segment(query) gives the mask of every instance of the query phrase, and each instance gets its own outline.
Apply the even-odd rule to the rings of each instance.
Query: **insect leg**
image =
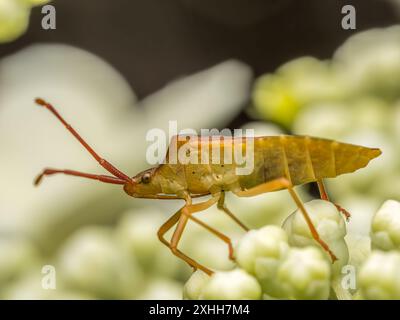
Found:
[[[320,180],[317,180],[317,183],[321,199],[324,200],[329,201],[329,197],[328,196],[322,179],[318,179]]]
[[[330,201],[328,196],[322,179],[318,179],[320,180],[317,180],[318,187],[321,199],[323,200]],[[350,219],[351,215],[348,211],[341,207],[340,205],[334,204],[339,211],[340,212],[344,215],[347,221]]]
[[[169,231],[178,221],[181,215],[181,209],[180,209],[170,218],[161,226],[157,233],[159,240],[169,248],[172,250],[171,245],[164,237],[165,233]],[[180,251],[180,250],[176,249],[176,250],[178,257],[182,259],[192,267],[196,270],[197,268],[210,275],[212,274],[212,271],[204,267]]]
[[[226,206],[225,203],[225,194],[226,193],[222,192],[219,200],[217,205],[219,209],[223,211],[231,218],[241,227],[246,231],[249,231],[249,228],[244,225]]]
[[[218,231],[202,221],[196,218],[192,215],[189,215],[189,219],[193,220],[196,223],[203,227],[210,232],[226,243],[228,245],[229,255],[229,259],[234,260],[235,260],[234,255],[233,247],[232,244],[231,239],[227,236]]]
[[[314,239],[318,242],[325,251],[327,251],[330,256],[332,260],[332,262],[336,262],[337,258],[334,253],[330,250],[329,246],[321,239],[312,221],[305,208],[303,203],[296,193],[292,187],[289,187],[288,190],[303,215]]]
[[[100,165],[113,175],[127,182],[131,182],[131,178],[130,178],[115,167],[110,163],[104,159],[99,156],[81,136],[75,130],[71,125],[67,123],[64,119],[57,111],[53,106],[42,99],[39,98],[35,100],[37,104],[44,107],[50,111],[66,128],[84,147],[96,160]]]
[[[182,235],[185,228],[189,219],[189,216],[193,213],[205,210],[214,204],[218,201],[219,195],[218,195],[202,203],[194,204],[187,204],[180,210],[181,214],[176,228],[173,234],[170,246],[172,253],[185,261],[189,264],[196,268],[200,269],[209,275],[213,273],[212,271],[191,259],[189,258],[180,251],[177,248]]]
[[[46,176],[61,173],[67,175],[82,177],[99,181],[112,184],[118,184],[122,185],[126,183],[126,181],[116,177],[103,175],[92,174],[71,170],[64,170],[47,168],[35,179],[34,184],[37,185],[41,182],[44,176]]]
[[[278,178],[255,187],[247,190],[236,192],[237,196],[249,197],[258,195],[263,193],[275,191],[283,189],[287,189],[291,195],[296,204],[302,213],[310,230],[313,237],[330,256],[333,262],[337,260],[337,258],[330,249],[328,245],[321,239],[316,229],[301,200],[298,196],[289,180],[285,178]]]
[[[170,247],[170,243],[164,238],[165,233],[169,231],[178,221],[181,214],[181,210],[178,210],[175,214],[166,221],[160,228],[157,233],[159,240],[164,244],[169,247]]]
[[[232,243],[230,238],[212,227],[200,220],[194,217],[193,214],[195,212],[193,212],[189,214],[189,219],[201,226],[216,236],[223,241],[228,245],[229,255],[229,259],[234,260],[233,249]],[[218,201],[218,204],[221,198],[222,194],[221,194]],[[214,204],[215,200],[211,199]]]
[[[280,178],[273,180],[259,185],[250,189],[233,192],[238,196],[241,197],[251,197],[265,193],[279,190],[283,189],[287,189],[292,186],[291,185],[290,181],[285,178]]]

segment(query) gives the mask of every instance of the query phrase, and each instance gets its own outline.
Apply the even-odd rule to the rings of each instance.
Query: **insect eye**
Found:
[[[142,181],[144,184],[148,184],[150,181],[150,174],[147,173],[142,176]]]

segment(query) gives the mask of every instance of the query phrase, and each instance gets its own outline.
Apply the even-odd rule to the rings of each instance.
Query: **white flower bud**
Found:
[[[196,234],[190,234],[190,230],[188,227],[185,232],[188,236],[179,246],[182,251],[186,254],[202,264],[213,270],[231,270],[235,267],[235,263],[229,259],[228,245],[219,239],[214,235],[205,230]],[[230,238],[233,242],[234,239]]]
[[[400,202],[393,200],[387,200],[376,213],[372,221],[371,238],[373,247],[378,249],[385,250],[400,249]]]
[[[368,147],[374,147],[378,146],[382,151],[382,155],[370,162],[365,170],[359,170],[350,174],[346,174],[337,179],[333,179],[329,181],[329,186],[330,194],[337,199],[341,199],[351,195],[357,194],[362,196],[368,195],[372,198],[382,194],[380,189],[383,189],[381,181],[384,180],[384,186],[388,186],[388,180],[397,170],[393,159],[396,158],[396,153],[393,147],[393,142],[390,134],[389,136],[381,130],[370,128],[364,128],[354,119],[351,133],[339,140],[346,142]],[[386,123],[386,127],[390,126]]]
[[[300,112],[293,125],[293,131],[297,134],[305,134],[325,138],[336,139],[340,140],[344,135],[352,130],[352,125],[347,119],[351,118],[352,114],[351,108],[342,103],[328,101],[330,102],[321,102],[310,106]]]
[[[52,0],[23,0],[26,2],[30,5],[33,6],[43,5],[51,1]]]
[[[347,85],[360,94],[373,95],[389,99],[395,99],[398,95],[398,91],[400,87],[400,46],[398,41],[400,33],[400,27],[397,25],[386,28],[376,28],[361,32],[349,37],[343,45],[337,49],[334,55],[334,63],[341,67],[348,78]]]
[[[227,244],[203,227],[190,220],[185,229],[184,238],[179,244],[179,249],[190,257],[212,270],[231,270],[235,267],[235,263],[229,258],[229,248]],[[237,224],[223,212],[214,206],[201,213],[198,217],[200,219],[205,223],[229,237],[233,246],[236,242],[236,239],[244,233]],[[190,273],[192,268],[187,268]]]
[[[151,280],[146,286],[144,290],[136,299],[143,300],[182,300],[182,285],[180,282],[167,279],[160,278],[160,279],[156,278]]]
[[[33,266],[40,266],[40,258],[38,253],[36,249],[32,244],[24,240],[10,239],[4,238],[6,239],[0,239],[0,284],[0,288],[5,283],[15,278],[17,278],[26,271]]]
[[[361,268],[358,277],[358,284],[360,289],[360,293],[364,299],[369,299],[373,300],[380,299],[400,299],[400,253],[396,252],[386,252],[374,251]]]
[[[267,226],[258,230],[251,230],[242,238],[236,249],[236,260],[239,266],[251,274],[255,275],[259,281],[263,289],[263,292],[274,297],[282,297],[283,293],[276,278],[277,271],[282,259],[287,253],[289,249],[288,241],[286,232],[282,229],[276,226]]]
[[[334,274],[339,274],[342,266],[347,264],[349,256],[347,246],[344,240],[346,233],[346,228],[344,219],[334,204],[323,200],[313,200],[304,204],[305,208],[321,238],[329,247],[338,259],[333,265],[334,270]],[[284,229],[288,232],[289,240],[289,244],[298,247],[303,247],[313,245],[321,249],[329,260],[332,261],[327,252],[321,247],[319,243],[315,241],[300,209],[299,209],[287,219],[284,224]]]
[[[142,274],[130,256],[114,242],[110,230],[98,227],[88,227],[79,231],[68,240],[61,252],[60,259],[57,268],[57,273],[65,279],[65,282],[75,288],[94,295],[101,298],[128,298],[139,292],[142,282]]]
[[[260,115],[265,118],[280,123],[287,127],[292,124],[298,113],[311,103],[323,100],[335,100],[342,97],[346,92],[346,85],[343,80],[327,61],[321,61],[311,57],[302,57],[291,61],[283,65],[273,74],[266,74],[257,79],[253,91],[252,96],[255,107]]]
[[[243,270],[239,269],[229,271],[217,272],[213,274],[202,290],[201,299],[211,300],[215,299],[220,300],[252,300],[261,299],[262,291],[260,285],[255,278]]]
[[[253,122],[248,122],[241,127],[243,129],[250,129],[254,130],[254,135],[257,136],[272,136],[284,134],[284,132],[278,125],[270,123],[267,123],[263,121],[251,121]]]
[[[345,197],[340,197],[340,205],[347,210],[351,215],[350,221],[346,224],[347,234],[345,239],[349,252],[349,264],[357,268],[360,266],[371,253],[371,240],[370,235],[372,219],[381,202],[368,196],[358,196],[354,194],[351,194]]]
[[[120,221],[116,231],[116,239],[140,265],[147,273],[153,273],[159,276],[176,277],[184,275],[189,275],[190,268],[188,268],[184,262],[176,258],[166,246],[160,242],[157,236],[157,232],[160,227],[166,220],[164,213],[154,207],[144,207],[146,208],[136,209],[125,214]]]
[[[40,271],[40,265],[37,269],[30,266],[32,268],[27,273],[16,279],[7,286],[2,286],[1,299],[8,300],[91,300],[96,299],[96,296],[90,295],[82,291],[76,290],[71,290],[66,288],[67,285],[62,283],[59,278],[56,277],[55,290],[44,289],[43,284],[43,275]]]
[[[23,1],[9,0],[0,0],[0,43],[5,42],[9,42],[14,40],[25,32],[28,26],[29,20],[30,10],[30,6]]]
[[[283,220],[287,218],[287,213],[292,211],[296,206],[288,192],[281,191],[283,192],[273,192],[259,195],[255,197],[243,198],[233,196],[228,198],[229,207],[234,209],[235,214],[250,228],[255,229],[262,228],[263,226],[272,224],[276,225],[280,225]],[[300,195],[304,200],[308,197],[307,193],[301,188],[298,190]]]
[[[331,268],[328,261],[323,256],[319,250],[313,247],[309,247],[307,248],[292,248],[289,252],[287,257],[282,263],[277,274],[277,279],[289,298],[292,299],[327,299],[329,296],[330,288]]]
[[[201,295],[204,288],[210,279],[210,276],[199,270],[197,270],[197,271],[193,273],[187,282],[185,283],[183,291],[183,298],[186,299],[193,300],[197,300],[201,299]]]

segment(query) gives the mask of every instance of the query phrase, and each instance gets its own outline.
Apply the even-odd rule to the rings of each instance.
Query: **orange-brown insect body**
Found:
[[[198,164],[169,164],[167,155],[166,163],[145,172],[151,176],[150,180],[147,184],[148,192],[158,191],[158,193],[179,195],[186,192],[191,195],[216,193],[222,191],[230,191],[235,192],[252,188],[263,183],[280,178],[286,178],[294,186],[317,181],[326,178],[332,178],[345,173],[350,173],[364,167],[374,158],[382,154],[379,149],[366,147],[306,136],[297,136],[283,135],[277,136],[254,137],[254,168],[249,175],[236,175],[237,166],[234,161],[226,163],[223,156],[218,164],[201,164],[200,152],[198,152]],[[193,149],[194,151],[207,144],[206,149],[210,149],[210,155],[217,147],[222,155],[228,144],[232,151],[233,140],[228,138],[221,139],[221,141],[213,142],[208,139],[198,139]],[[247,146],[245,139],[240,138],[240,146],[244,153]],[[135,178],[140,183],[143,172]],[[140,192],[140,186],[136,186],[134,194]],[[141,193],[146,194],[145,185]],[[178,144],[178,150],[182,145],[185,141]]]

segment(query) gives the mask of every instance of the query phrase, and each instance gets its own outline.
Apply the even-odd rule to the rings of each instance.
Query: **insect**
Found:
[[[130,177],[119,170],[108,161],[100,157],[80,135],[64,119],[53,106],[42,99],[35,99],[37,104],[46,108],[62,123],[104,169],[112,175],[102,175],[86,173],[73,170],[64,170],[47,168],[36,178],[35,185],[39,184],[43,177],[59,173],[91,179],[112,184],[122,185],[125,192],[132,197],[154,199],[182,199],[186,203],[159,228],[158,235],[160,241],[170,248],[173,254],[182,259],[195,269],[199,269],[210,275],[212,271],[189,257],[177,248],[184,230],[189,220],[200,225],[227,244],[230,258],[234,259],[232,246],[230,238],[197,218],[193,215],[210,207],[215,204],[247,232],[249,229],[225,206],[225,192],[230,191],[240,197],[250,197],[269,192],[287,189],[303,215],[313,237],[330,256],[333,262],[337,259],[335,255],[319,235],[301,200],[295,191],[294,186],[314,182],[318,184],[321,199],[329,201],[324,185],[323,180],[354,171],[364,167],[374,158],[378,157],[382,152],[376,148],[370,148],[324,139],[305,136],[293,136],[287,135],[253,138],[254,162],[253,170],[248,175],[236,175],[235,170],[235,163],[216,163],[200,164],[164,163]],[[225,150],[234,140],[238,139],[243,150],[249,147],[244,138],[234,138],[227,139],[222,137],[216,140],[198,138],[193,140],[195,145],[213,149]],[[170,241],[166,240],[165,235],[168,230],[177,225]],[[211,195],[209,199],[199,203],[193,203],[191,199]],[[336,205],[341,212],[348,218],[349,212]],[[178,147],[185,143],[176,136]]]

